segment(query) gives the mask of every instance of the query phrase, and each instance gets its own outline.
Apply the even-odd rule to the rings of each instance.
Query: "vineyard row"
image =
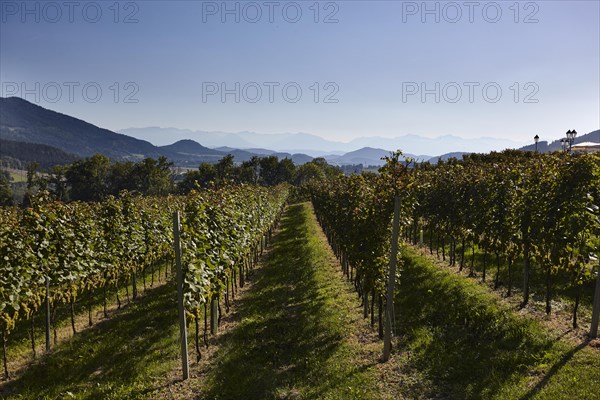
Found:
[[[433,237],[437,238],[436,247],[441,243],[444,259],[446,246],[450,246],[450,264],[455,265],[458,257],[463,268],[466,248],[483,251],[483,277],[484,281],[487,261],[496,258],[498,270],[495,279],[497,289],[501,257],[507,261],[507,295],[511,297],[517,278],[514,272],[516,261],[522,262],[523,307],[530,301],[530,277],[534,271],[545,275],[546,312],[550,313],[554,287],[558,284],[571,287],[574,293],[573,326],[577,326],[577,313],[583,286],[590,287],[597,277],[598,257],[600,250],[600,156],[592,154],[542,154],[508,151],[486,155],[472,155],[461,161],[440,162],[437,166],[426,164],[411,165],[410,161],[403,161],[399,152],[392,155],[378,174],[343,176],[309,185],[308,190],[320,222],[342,263],[343,268],[362,298],[366,316],[370,294],[372,307],[378,301],[380,327],[390,253],[391,220],[395,196],[401,200],[400,223],[404,236],[416,242],[417,233],[423,228],[428,234],[430,250],[433,254]]]
[[[287,199],[288,188],[284,186],[269,188],[249,186],[238,186],[211,190],[192,191],[188,196],[143,197],[124,192],[117,198],[110,197],[101,203],[63,203],[50,200],[46,192],[41,192],[32,198],[30,208],[0,208],[0,325],[3,335],[5,376],[9,376],[6,364],[6,338],[18,321],[30,319],[44,307],[49,325],[51,311],[62,305],[70,305],[72,322],[74,305],[79,295],[103,291],[105,316],[107,290],[119,291],[119,284],[131,285],[135,301],[138,276],[158,262],[174,259],[173,232],[173,211],[181,211],[181,242],[183,261],[185,307],[191,318],[198,318],[200,309],[210,302],[224,298],[226,305],[237,283],[243,287],[245,274],[270,236]],[[47,350],[49,346],[49,326],[47,326]]]

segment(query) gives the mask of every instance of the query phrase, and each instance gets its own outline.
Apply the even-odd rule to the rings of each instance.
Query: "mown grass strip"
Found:
[[[27,368],[34,360],[31,344],[31,320],[20,320],[8,337],[8,349],[7,354],[9,370],[13,378],[19,377],[23,369]],[[89,327],[88,320],[88,306],[92,306],[92,320],[94,325],[105,320],[103,312],[103,289],[98,289],[91,293],[85,293],[80,295],[74,305],[75,313],[75,323],[78,335]],[[145,275],[138,275],[137,284],[137,291],[139,295],[144,295],[154,287],[163,285],[172,277],[171,266],[162,260],[146,268]],[[55,320],[51,328],[51,351],[60,343],[73,339],[68,305],[61,304],[54,312]],[[36,353],[39,358],[45,351],[45,316],[43,308],[35,314],[35,325],[34,334],[36,346]],[[132,294],[131,279],[126,282],[120,282],[118,287],[121,304],[124,311],[132,302]],[[111,285],[107,289],[107,312],[110,319],[123,310],[117,308],[115,285]],[[154,270],[154,277],[151,276]]]
[[[483,272],[485,263],[485,276],[487,285],[491,287],[495,286],[496,275],[498,275],[498,286],[496,290],[502,293],[507,293],[509,280],[511,280],[511,291],[513,297],[522,302],[523,292],[523,280],[524,260],[522,256],[517,256],[512,265],[511,279],[509,278],[508,261],[506,256],[499,256],[500,266],[499,272],[497,266],[497,256],[491,251],[486,252],[480,247],[476,245],[472,248],[472,243],[466,242],[463,256],[462,244],[459,239],[456,249],[456,267],[460,266],[462,259],[464,273],[472,273],[472,279],[482,280],[484,276]],[[574,274],[569,271],[561,270],[551,276],[552,314],[572,315],[577,290],[580,290],[580,303],[578,309],[578,322],[581,328],[589,331],[589,325],[591,321],[591,309],[595,286],[595,279],[586,279],[580,287],[574,284]],[[532,257],[529,281],[529,288],[530,292],[528,308],[540,314],[545,313],[546,281],[546,271],[538,265]],[[450,240],[446,237],[444,251],[436,235],[431,236],[429,230],[424,230],[423,249],[428,248],[441,259],[445,252],[445,260],[448,264],[450,260]],[[412,237],[404,237],[410,241],[416,238]]]
[[[177,317],[174,285],[170,283],[153,289],[113,318],[101,321],[95,326],[75,335],[71,340],[61,343],[50,353],[41,357],[18,378],[6,384],[0,393],[0,397],[12,399],[129,399],[144,398],[157,389],[157,382],[173,369],[179,358],[177,336]]]
[[[311,206],[307,204],[290,206],[282,223],[282,229],[264,267],[258,271],[254,285],[239,305],[239,325],[228,334],[223,335],[220,341],[222,346],[202,397],[208,399],[370,399],[382,398],[377,389],[375,366],[380,345],[375,339],[362,342],[356,338],[360,318],[355,296],[338,271],[339,267],[318,225]]]
[[[467,278],[435,265],[427,258],[417,254],[413,249],[405,248],[403,252],[403,267],[397,299],[397,322],[401,338],[399,351],[405,353],[398,361],[403,369],[421,371],[429,382],[420,387],[428,393],[425,397],[443,394],[451,398],[545,399],[596,399],[600,390],[600,357],[598,351],[587,347],[587,342],[572,344],[555,337],[538,322],[519,315],[501,302],[486,288]],[[405,393],[409,394],[412,389],[407,386]]]

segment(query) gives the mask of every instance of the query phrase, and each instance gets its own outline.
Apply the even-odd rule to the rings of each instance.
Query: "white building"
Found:
[[[581,143],[575,144],[572,147],[572,151],[587,152],[600,152],[600,143],[590,142],[585,142]]]

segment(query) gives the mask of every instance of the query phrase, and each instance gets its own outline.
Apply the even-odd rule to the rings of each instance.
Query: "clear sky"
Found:
[[[120,2],[116,7],[114,1],[78,2],[0,1],[0,76],[2,96],[17,95],[42,106],[66,113],[110,129],[155,126],[211,131],[253,131],[262,133],[307,132],[329,139],[348,141],[355,137],[376,135],[389,137],[411,134],[433,137],[449,134],[470,138],[486,136],[529,142],[536,133],[544,139],[558,139],[568,128],[583,133],[600,128],[600,1],[477,1],[437,2],[377,1],[297,2],[261,1],[254,2],[148,1]]]

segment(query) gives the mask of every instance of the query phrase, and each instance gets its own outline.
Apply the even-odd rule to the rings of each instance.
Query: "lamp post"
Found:
[[[574,142],[575,138],[577,134],[576,130],[568,130],[566,134],[565,144],[565,148],[568,143],[568,151],[571,152],[572,146]]]
[[[561,145],[561,147],[563,151],[566,151],[566,144],[567,140],[566,138],[562,138],[560,139]]]
[[[535,146],[535,150],[536,154],[538,152],[538,148],[539,136],[536,134],[534,137]]]
[[[569,151],[571,151],[572,147],[572,146],[574,143],[575,139],[577,135],[577,132],[574,128],[571,132],[571,138],[569,144]]]

